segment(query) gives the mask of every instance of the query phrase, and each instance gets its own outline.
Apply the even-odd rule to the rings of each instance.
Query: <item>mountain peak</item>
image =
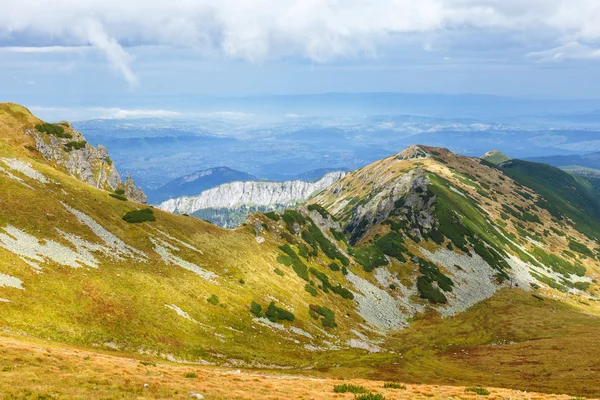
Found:
[[[505,154],[497,150],[493,150],[486,152],[481,158],[482,160],[495,164],[500,164],[507,161],[511,160],[512,159]]]
[[[429,158],[431,155],[424,146],[420,145],[412,145],[407,148],[398,154],[398,159],[405,160],[415,160]]]

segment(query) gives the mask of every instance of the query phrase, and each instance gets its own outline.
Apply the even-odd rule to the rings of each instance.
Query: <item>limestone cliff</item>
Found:
[[[140,202],[146,203],[146,196],[140,188],[136,188],[130,177],[123,182],[105,147],[101,145],[95,147],[88,143],[83,135],[66,122],[62,122],[58,124],[42,124],[33,129],[28,129],[24,132],[34,139],[37,151],[47,160],[65,168],[69,174],[89,184],[105,190],[113,191],[119,188],[123,188],[128,199]]]
[[[204,191],[196,196],[186,196],[168,200],[162,203],[159,208],[166,211],[184,214],[193,214],[209,209],[236,209],[250,206],[275,208],[285,205],[294,205],[307,199],[312,195],[328,187],[345,176],[347,172],[332,172],[315,182],[294,181],[276,182],[260,182],[252,181],[227,183]]]

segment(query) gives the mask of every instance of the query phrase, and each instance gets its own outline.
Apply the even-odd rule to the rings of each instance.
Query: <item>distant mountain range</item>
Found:
[[[146,190],[150,203],[157,204],[169,199],[184,196],[196,195],[208,189],[225,183],[237,181],[250,181],[259,180],[254,176],[244,172],[235,170],[228,167],[216,167],[195,172],[181,177],[171,181],[164,185],[156,189]]]
[[[558,167],[571,166],[578,166],[596,169],[600,169],[600,151],[583,155],[562,155],[538,157],[534,157],[526,158],[526,160],[534,162],[543,163]]]

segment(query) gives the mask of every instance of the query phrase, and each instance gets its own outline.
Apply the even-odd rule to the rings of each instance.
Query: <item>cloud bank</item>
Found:
[[[457,36],[464,40],[477,37],[480,42],[487,31],[516,36],[518,40],[534,42],[541,34],[551,46],[528,54],[541,61],[554,61],[572,58],[597,59],[600,45],[600,2],[596,0],[299,0],[76,0],[4,0],[0,17],[0,41],[11,45],[13,51],[66,52],[69,47],[81,49],[90,46],[103,54],[112,69],[133,87],[138,83],[133,67],[133,60],[127,50],[129,46],[156,45],[189,48],[205,57],[226,57],[254,62],[287,57],[299,57],[318,63],[325,63],[341,59],[377,56],[379,48],[397,45],[407,38],[422,41],[423,48],[436,48],[430,44],[432,37],[459,32],[471,33]],[[41,50],[26,50],[27,46]]]

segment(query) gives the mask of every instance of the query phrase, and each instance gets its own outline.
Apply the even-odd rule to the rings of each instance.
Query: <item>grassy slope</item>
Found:
[[[600,318],[580,312],[579,308],[558,301],[536,297],[522,291],[505,289],[466,312],[452,318],[441,320],[433,314],[417,321],[409,328],[393,335],[389,341],[389,346],[398,350],[403,355],[396,363],[380,367],[372,377],[379,379],[397,379],[423,383],[428,382],[469,385],[474,384],[517,388],[522,390],[570,393],[574,395],[600,396],[600,364],[595,356],[600,350],[597,334],[600,329]]]
[[[120,219],[126,212],[143,206],[130,201],[124,202],[111,198],[108,194],[75,179],[41,161],[27,150],[13,144],[14,130],[23,126],[9,129],[12,141],[0,140],[0,157],[25,159],[47,177],[57,182],[44,184],[20,175],[34,191],[0,173],[0,227],[15,226],[41,240],[51,240],[73,249],[58,232],[56,227],[93,243],[102,244],[98,237],[61,206],[61,201],[90,216],[116,236],[148,255],[149,263],[127,259],[118,261],[100,254],[94,254],[101,262],[100,269],[84,268],[75,269],[46,262],[43,274],[36,274],[31,267],[7,250],[0,248],[0,272],[17,277],[23,281],[24,290],[0,286],[0,298],[10,299],[11,303],[1,303],[0,325],[12,331],[87,345],[114,346],[130,350],[149,350],[184,358],[217,361],[240,359],[247,363],[309,364],[312,355],[301,346],[310,341],[300,335],[285,335],[287,339],[272,330],[255,324],[248,309],[254,299],[265,306],[275,297],[278,305],[294,311],[296,318],[292,325],[312,333],[316,344],[325,336],[320,327],[308,314],[308,305],[315,302],[335,310],[339,326],[336,331],[342,340],[359,318],[353,311],[353,304],[332,293],[320,293],[316,299],[304,290],[305,282],[277,261],[283,241],[278,235],[279,225],[263,217],[256,217],[270,225],[270,232],[264,232],[265,242],[260,244],[255,239],[253,230],[250,226],[228,231],[194,218],[174,215],[156,210],[157,222],[131,225]],[[160,238],[181,249],[174,254],[218,274],[219,285],[212,284],[178,266],[165,264],[154,251],[149,237]],[[197,247],[205,254],[200,255],[159,234],[157,229]],[[166,307],[173,303],[201,324],[193,324]],[[314,260],[310,265],[322,270],[332,261],[321,257]],[[222,305],[211,305],[206,299],[216,293]],[[273,272],[276,267],[284,269],[286,275],[280,276]],[[286,350],[272,351],[282,341]]]
[[[556,217],[563,215],[574,221],[578,230],[593,238],[600,239],[600,232],[598,232],[598,224],[600,224],[600,199],[598,193],[589,182],[582,178],[574,176],[557,168],[545,164],[535,163],[519,160],[514,160],[503,167],[505,173],[520,184],[530,187],[542,196],[546,202],[540,204],[547,209]]]
[[[419,399],[475,398],[474,394],[465,393],[465,387],[413,384],[404,384],[404,389],[383,389],[384,381],[357,379],[340,381],[332,378],[312,379],[294,375],[288,370],[284,374],[243,370],[237,373],[230,369],[202,367],[197,365],[183,365],[145,358],[134,358],[126,354],[93,352],[86,348],[68,347],[52,342],[5,335],[0,337],[0,397],[7,399],[118,399],[189,399],[191,393],[200,393],[209,399],[217,400],[286,399],[302,400],[353,399],[353,395],[349,393],[333,393],[334,386],[342,384],[360,385],[369,390],[384,395],[388,400]],[[492,398],[506,398],[568,400],[569,396],[546,395],[537,393],[522,394],[517,391],[487,387]],[[140,361],[153,363],[145,366]]]

